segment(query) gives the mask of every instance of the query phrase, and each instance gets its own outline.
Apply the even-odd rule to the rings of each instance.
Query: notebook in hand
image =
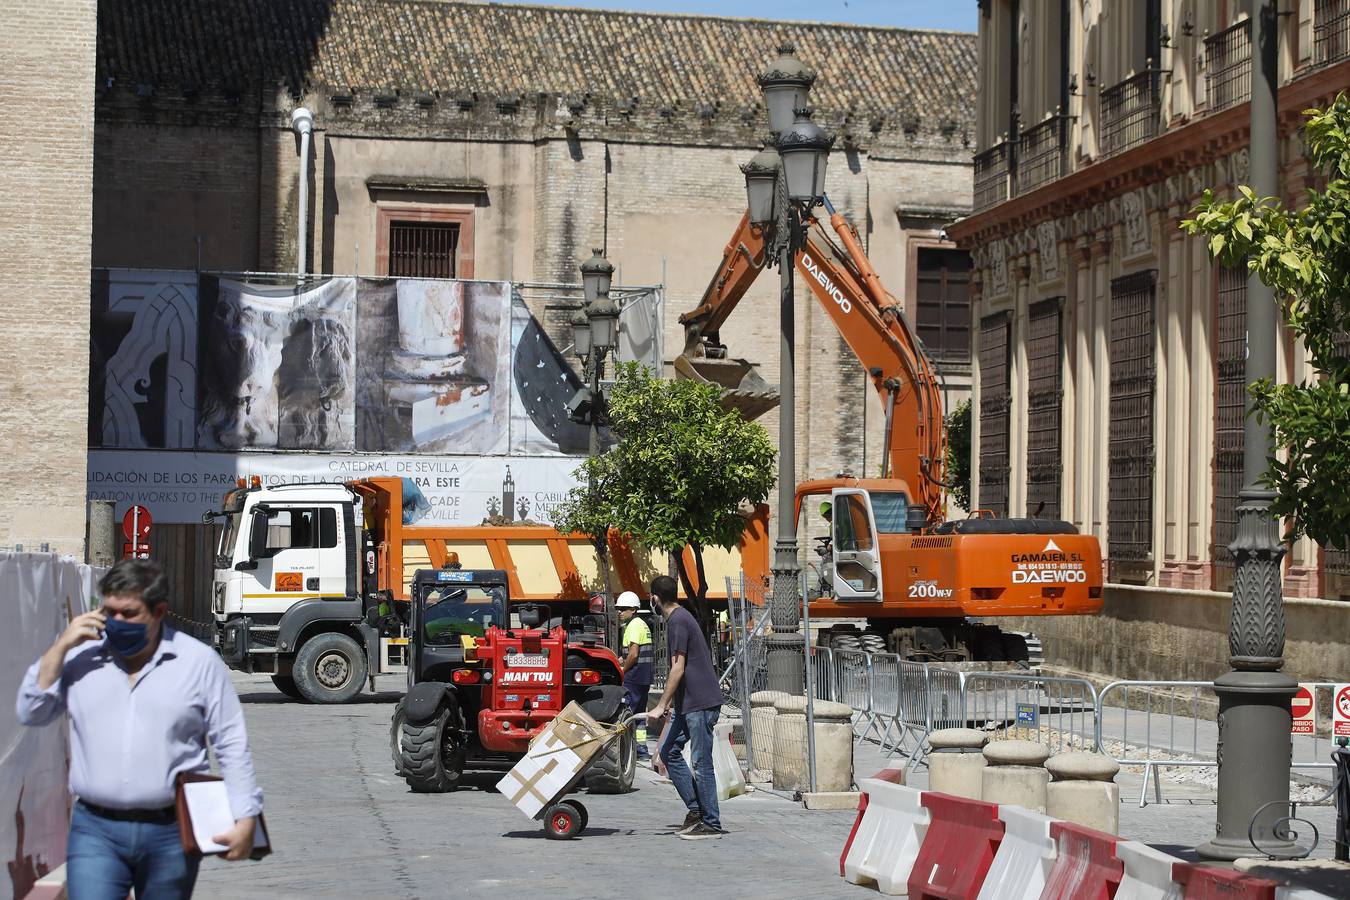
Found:
[[[226,847],[213,841],[212,837],[229,830],[235,825],[223,779],[217,776],[186,773],[179,773],[176,777],[175,801],[180,838],[185,852],[190,855],[220,855],[226,852]],[[260,812],[256,823],[251,859],[260,859],[272,852],[264,816]]]

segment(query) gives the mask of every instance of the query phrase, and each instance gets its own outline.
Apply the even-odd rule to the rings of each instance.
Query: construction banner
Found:
[[[222,452],[275,451],[485,455],[568,455],[588,452],[588,429],[567,419],[566,405],[583,383],[510,283],[435,279],[330,277],[304,282],[242,281],[203,272],[96,270],[91,300],[90,447],[108,449],[172,449]]]
[[[405,479],[405,524],[448,525],[480,525],[485,518],[552,524],[553,510],[575,484],[578,461],[572,457],[432,456],[365,454],[222,453],[90,450],[88,461],[88,490],[90,499],[114,501],[118,517],[134,504],[146,507],[157,524],[200,524],[204,512],[219,509],[223,495],[242,477],[259,476],[266,485],[343,482],[366,477],[400,477]]]

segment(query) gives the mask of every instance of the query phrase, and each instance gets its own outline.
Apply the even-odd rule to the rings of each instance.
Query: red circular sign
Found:
[[[1337,695],[1335,699],[1335,706],[1341,718],[1346,719],[1350,719],[1350,687],[1345,687]]]
[[[142,506],[134,505],[127,510],[122,521],[122,529],[127,541],[132,542],[144,541],[150,536],[152,521],[149,510]]]
[[[1308,715],[1311,711],[1313,707],[1313,697],[1311,693],[1307,688],[1300,686],[1297,692],[1291,701],[1291,710],[1294,718],[1299,718]]]

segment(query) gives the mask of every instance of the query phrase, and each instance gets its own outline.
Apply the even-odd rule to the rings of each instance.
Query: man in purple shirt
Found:
[[[263,799],[255,781],[241,707],[225,667],[210,647],[165,625],[168,583],[158,563],[123,559],[100,580],[101,608],[78,616],[26,674],[16,702],[17,717],[24,725],[45,725],[68,711],[71,737],[70,790],[79,798],[73,810],[67,853],[67,877],[69,898],[125,898],[133,888],[137,897],[190,897],[200,859],[186,857],[180,842],[174,808],[176,774],[209,772],[207,740],[220,761],[235,827],[212,839],[229,848],[224,858],[237,861],[248,857]]]
[[[721,688],[711,657],[709,643],[692,614],[678,603],[676,582],[668,576],[659,576],[651,582],[653,603],[665,621],[669,668],[665,690],[657,705],[649,714],[649,719],[661,719],[669,709],[672,713],[671,723],[659,743],[659,755],[676,790],[688,811],[678,836],[685,840],[719,839],[725,832],[721,825],[713,760],[713,737],[722,702]],[[691,745],[692,774],[682,755],[687,742]]]

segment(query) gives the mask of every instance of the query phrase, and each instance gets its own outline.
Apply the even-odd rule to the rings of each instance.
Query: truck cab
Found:
[[[404,670],[401,652],[407,642],[398,618],[379,608],[379,598],[361,589],[367,539],[361,518],[362,505],[350,489],[337,483],[264,487],[256,480],[226,494],[220,511],[208,513],[204,520],[224,519],[214,565],[212,606],[216,648],[232,669],[269,674],[284,693],[315,702],[343,702],[352,698],[374,674]]]

